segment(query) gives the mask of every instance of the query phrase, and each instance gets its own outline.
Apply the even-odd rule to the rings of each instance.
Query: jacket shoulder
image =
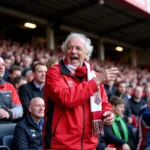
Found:
[[[33,85],[34,87],[33,82],[30,82],[25,84],[21,86],[20,85],[20,89],[24,89],[28,91],[29,90],[33,89]]]

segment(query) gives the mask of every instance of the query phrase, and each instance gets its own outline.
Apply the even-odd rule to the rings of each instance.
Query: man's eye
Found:
[[[71,49],[73,47],[67,47],[67,49]]]
[[[75,48],[80,51],[83,49],[79,47]]]

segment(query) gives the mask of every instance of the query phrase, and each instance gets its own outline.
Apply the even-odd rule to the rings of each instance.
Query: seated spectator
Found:
[[[42,98],[36,97],[37,98],[33,98],[30,102],[29,108],[29,112],[26,117],[26,118],[21,121],[17,124],[15,129],[14,136],[15,149],[18,150],[42,150],[42,129],[44,121],[43,116],[44,118],[44,112],[45,106],[44,101]]]
[[[59,59],[56,57],[53,56],[49,58],[47,64],[47,66],[48,68],[53,66],[54,65],[58,64],[59,63]]]
[[[27,82],[31,82],[33,80],[34,76],[32,72],[32,69],[27,69],[25,75],[26,80],[27,78]],[[33,64],[33,66],[34,66],[34,65]]]
[[[135,150],[135,146],[136,140],[134,138],[132,130],[127,126],[127,124],[123,118],[123,113],[125,109],[123,108],[125,107],[124,100],[118,97],[114,96],[110,101],[111,105],[112,104],[115,115],[115,120],[112,125],[113,126],[104,126],[104,135],[105,133],[104,139],[107,145],[109,144],[113,144],[117,147],[122,148],[122,150],[131,150],[129,149]]]
[[[16,90],[13,85],[9,83],[4,81],[3,78],[5,71],[5,65],[4,61],[2,57],[0,57],[0,123],[5,123],[12,122],[13,120],[21,118],[23,114],[23,111],[21,103],[19,99],[19,97]]]
[[[30,82],[21,86],[20,85],[19,92],[20,99],[21,101],[24,109],[24,113],[25,115],[28,110],[28,107],[31,99],[35,97],[39,97],[43,98],[43,90],[45,83],[45,77],[47,70],[47,69],[46,65],[45,65],[41,63],[36,63],[33,67],[32,69],[34,77],[34,79]]]
[[[126,94],[126,86],[127,88],[126,83],[125,81],[120,81],[119,83],[118,81],[116,88],[116,93],[115,91],[114,95],[123,99],[124,100],[125,108],[124,115],[124,119],[126,119],[127,123],[132,124],[133,120],[132,119],[132,112],[129,104],[129,100]]]
[[[17,91],[18,91],[19,87],[24,84],[27,84],[27,79],[25,77],[21,76],[18,76],[14,78],[13,83],[13,84]]]
[[[129,102],[130,102],[130,105],[132,113],[136,118],[136,120],[138,120],[139,114],[139,113],[141,109],[146,103],[146,101],[142,98],[143,92],[143,88],[140,86],[138,86],[134,89],[133,94],[133,95]]]
[[[116,90],[115,84],[114,81],[111,81],[107,82],[104,86],[104,87],[108,97],[108,99],[109,101],[111,97],[115,95],[114,94]]]
[[[23,58],[22,71],[23,69],[22,75],[25,76],[27,70],[30,69],[33,61],[32,57],[28,55],[27,55]]]
[[[145,90],[145,95],[143,99],[147,102],[150,100],[150,87],[147,87]]]
[[[138,126],[138,141],[137,150],[150,150],[150,99],[149,101],[148,99],[147,106],[143,108],[140,112]]]
[[[9,76],[9,72],[11,67],[11,61],[10,57],[6,57],[4,60],[5,64],[5,73],[3,78],[6,82]]]
[[[7,80],[6,81],[12,84],[13,84],[13,81],[15,77],[20,76],[21,76],[22,72],[20,67],[18,66],[13,66],[10,70],[9,72],[9,76]]]

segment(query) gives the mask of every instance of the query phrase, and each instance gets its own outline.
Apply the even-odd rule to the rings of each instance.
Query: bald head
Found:
[[[37,119],[42,119],[40,118],[44,117],[45,104],[43,99],[39,97],[38,97],[31,99],[29,107],[29,111],[34,120]]]
[[[4,60],[1,56],[0,58],[0,79],[2,79],[4,75],[5,71],[5,65]]]

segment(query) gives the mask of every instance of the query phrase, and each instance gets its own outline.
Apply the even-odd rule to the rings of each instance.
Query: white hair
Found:
[[[72,34],[68,35],[67,39],[63,42],[61,48],[64,53],[66,51],[66,47],[68,43],[68,41],[72,39],[73,38],[79,37],[80,38],[84,39],[86,44],[85,47],[86,45],[86,49],[88,54],[86,59],[89,60],[91,56],[93,50],[93,46],[91,44],[91,40],[84,35],[85,34],[75,33],[70,33]]]

